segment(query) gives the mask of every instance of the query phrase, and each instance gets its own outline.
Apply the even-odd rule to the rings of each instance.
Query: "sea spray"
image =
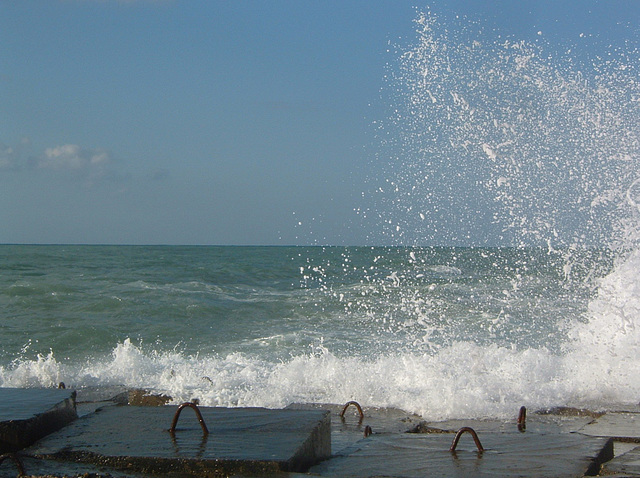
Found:
[[[206,275],[209,268],[232,268],[238,253],[260,265],[269,254],[278,256],[267,267],[290,267],[292,283],[275,294],[270,281],[247,289],[216,280],[225,290],[234,290],[233,305],[217,318],[214,313],[230,299],[213,287],[202,287],[206,292],[196,294],[171,285],[185,282],[176,265],[159,268],[154,252],[143,249],[151,257],[148,264],[139,258],[143,250],[120,250],[123,260],[110,263],[114,279],[94,284],[81,274],[77,280],[84,284],[83,302],[116,291],[131,317],[125,335],[135,329],[136,317],[158,317],[144,320],[138,334],[101,345],[106,351],[89,348],[82,354],[58,341],[57,327],[34,328],[32,334],[40,339],[0,366],[0,387],[54,386],[60,381],[75,389],[147,388],[173,397],[173,403],[198,398],[203,405],[283,407],[293,402],[343,403],[354,399],[367,406],[397,407],[432,420],[450,417],[508,417],[523,404],[533,408],[568,404],[602,407],[609,403],[583,391],[591,383],[577,354],[567,350],[576,323],[583,323],[592,291],[583,287],[590,262],[600,264],[601,252],[584,253],[584,268],[575,270],[572,281],[566,281],[557,260],[562,256],[543,249],[483,248],[327,248],[255,249],[250,257],[244,249],[224,248],[224,256],[215,248],[192,248],[188,253],[168,247],[161,251],[175,265],[175,252],[198,263]],[[68,325],[85,322],[63,301],[54,310],[36,300],[29,303],[36,316],[47,314]],[[195,305],[211,312],[193,328],[188,315],[175,317],[181,306],[188,311]],[[103,262],[99,247],[94,253],[84,250],[84,266],[88,272]],[[154,287],[129,289],[130,277],[143,273]],[[626,385],[613,389],[596,389],[602,398],[620,390],[621,400],[630,393]],[[12,255],[27,264],[32,246],[23,246]],[[261,296],[280,304],[267,316]],[[115,320],[107,313],[93,324],[95,328]],[[163,312],[158,308],[158,293],[169,305]],[[139,257],[134,269],[127,254]],[[54,351],[38,352],[40,342]],[[236,307],[242,307],[248,316],[237,316]],[[303,251],[295,268],[288,264]],[[190,337],[199,334],[195,348]],[[47,323],[42,316],[32,324]],[[235,317],[243,319],[239,328]]]
[[[535,43],[504,37],[466,19],[443,23],[432,13],[420,13],[416,19],[417,43],[398,51],[399,63],[390,70],[389,80],[393,114],[382,127],[383,149],[390,159],[378,199],[381,226],[392,243],[408,245],[436,243],[491,244],[521,248],[541,246],[557,256],[556,266],[564,275],[564,283],[584,284],[573,291],[590,300],[584,313],[569,317],[547,317],[559,324],[558,334],[562,339],[561,354],[549,363],[557,372],[543,378],[556,390],[541,394],[548,399],[580,403],[635,402],[638,396],[640,302],[637,200],[640,151],[640,85],[638,79],[638,50],[615,48],[585,60],[576,56],[577,45],[558,53],[541,36]],[[521,260],[514,268],[514,292],[499,314],[512,314],[528,263]],[[530,375],[522,352],[507,359],[521,375]],[[544,386],[540,380],[528,380],[522,390],[511,387],[510,394],[528,400],[527,388]],[[602,262],[584,261],[587,248],[603,251]],[[533,345],[526,353],[545,356],[546,344]],[[477,354],[480,363],[501,353],[489,350]],[[485,373],[499,375],[503,364],[496,364]],[[616,257],[614,271],[610,271],[612,256]],[[517,343],[517,333],[507,338]]]
[[[589,304],[587,316],[587,320],[574,323],[569,335],[572,340],[567,343],[566,370],[569,380],[581,385],[583,397],[595,401],[605,401],[629,403],[636,403],[640,394],[640,330],[640,282],[638,275],[640,268],[640,254],[637,249],[622,257],[611,273],[600,280],[597,295]]]
[[[416,43],[398,51],[399,62],[389,71],[394,115],[382,124],[380,161],[386,164],[369,211],[380,218],[381,237],[392,247],[232,248],[1,246],[0,304],[5,312],[0,383],[4,387],[51,387],[62,381],[74,388],[108,387],[147,388],[172,396],[174,404],[197,397],[203,405],[283,407],[293,402],[343,403],[354,399],[366,406],[396,407],[431,420],[472,417],[514,417],[519,407],[584,406],[600,409],[638,401],[638,269],[638,124],[637,54],[618,50],[604,60],[574,61],[569,48],[549,50],[542,35],[537,43],[503,37],[467,20],[442,21],[430,14],[418,14]]]
[[[547,246],[551,248],[610,247],[615,241],[627,208],[622,196],[636,178],[640,141],[637,125],[640,119],[640,89],[637,51],[612,50],[588,61],[577,61],[570,45],[561,54],[541,37],[535,42],[506,37],[466,19],[441,21],[432,13],[420,13],[416,20],[417,40],[413,45],[397,48],[398,63],[390,66],[387,89],[392,115],[380,128],[382,144],[379,160],[388,162],[377,197],[378,214],[387,238],[397,245],[450,244],[516,246]]]

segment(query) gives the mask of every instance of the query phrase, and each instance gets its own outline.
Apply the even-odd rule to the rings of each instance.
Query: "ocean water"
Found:
[[[54,387],[61,381],[74,388],[119,385],[148,388],[171,395],[178,402],[198,397],[203,405],[282,407],[294,402],[342,403],[354,399],[367,406],[397,407],[429,418],[511,416],[522,404],[532,408],[567,405],[599,408],[638,402],[640,357],[636,324],[640,307],[640,287],[636,277],[640,259],[636,254],[614,269],[614,255],[604,250],[586,250],[569,278],[566,273],[565,255],[545,249],[483,248],[77,246],[42,246],[0,245],[0,300],[1,310],[0,387]],[[604,277],[595,289],[591,278],[594,273]]]
[[[601,409],[637,404],[640,397],[640,123],[639,55],[632,45],[591,50],[597,38],[581,38],[579,45],[551,45],[542,34],[535,42],[506,36],[464,18],[444,19],[430,12],[419,12],[415,18],[416,36],[409,44],[390,47],[397,60],[389,64],[386,94],[390,114],[374,124],[379,143],[364,205],[357,207],[353,227],[366,227],[370,243],[387,247],[299,247],[53,246],[0,245],[0,387],[52,387],[62,381],[72,388],[121,386],[147,388],[170,395],[176,403],[197,397],[203,405],[282,407],[294,402],[344,403],[353,399],[365,406],[394,407],[422,415],[425,419],[513,417],[522,405],[532,409],[561,406]]]

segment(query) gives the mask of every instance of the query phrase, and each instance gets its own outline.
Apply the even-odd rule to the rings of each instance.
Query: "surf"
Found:
[[[640,318],[638,206],[640,95],[637,52],[619,49],[585,60],[578,46],[551,45],[542,34],[536,42],[504,36],[466,18],[446,19],[427,11],[416,14],[416,37],[407,45],[391,46],[395,57],[388,70],[389,117],[378,122],[379,146],[364,210],[372,244],[387,244],[381,247],[304,247],[285,249],[160,249],[167,262],[157,262],[159,249],[136,249],[136,271],[123,248],[122,263],[108,253],[111,279],[93,283],[92,297],[105,298],[117,291],[118,301],[109,300],[92,316],[105,321],[91,326],[108,332],[94,348],[89,327],[83,343],[70,350],[50,329],[37,320],[39,337],[10,353],[0,368],[0,387],[56,386],[60,380],[77,389],[147,388],[172,397],[173,404],[197,398],[206,406],[257,406],[279,408],[294,402],[344,403],[353,399],[365,406],[392,407],[420,414],[426,419],[512,417],[522,405],[532,409],[564,405],[600,409],[637,403],[639,388],[638,322]],[[18,283],[6,303],[31,310],[42,289]],[[75,310],[84,310],[89,285],[70,284],[63,297],[79,301]],[[61,296],[47,299],[46,318],[65,323]],[[84,262],[103,269],[102,251],[82,249]],[[117,306],[117,318],[108,316],[109,309]],[[66,318],[79,324],[83,316]]]

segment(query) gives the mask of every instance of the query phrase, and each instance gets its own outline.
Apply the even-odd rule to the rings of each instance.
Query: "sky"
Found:
[[[370,243],[375,224],[362,222],[355,211],[366,206],[371,188],[385,170],[377,153],[376,123],[388,114],[385,77],[395,61],[396,47],[414,42],[416,12],[429,8],[444,17],[466,16],[500,32],[529,41],[542,31],[553,41],[574,41],[584,33],[607,43],[637,41],[640,1],[506,1],[466,0],[428,2],[396,0],[259,1],[169,0],[0,0],[0,243],[123,244],[190,244],[269,245],[314,244],[358,245]]]

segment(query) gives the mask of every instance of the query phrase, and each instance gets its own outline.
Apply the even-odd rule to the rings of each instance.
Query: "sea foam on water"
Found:
[[[156,277],[157,260],[142,281],[128,278],[137,272],[109,262],[109,273],[123,268],[105,287],[118,297],[118,329],[124,328],[129,315],[145,319],[130,336],[109,342],[110,351],[65,359],[67,351],[57,349],[34,357],[27,351],[0,367],[0,387],[55,386],[60,380],[72,387],[143,387],[172,396],[175,403],[198,398],[203,405],[283,407],[293,402],[343,403],[354,399],[367,406],[394,407],[421,414],[428,420],[470,417],[513,417],[520,407],[582,406],[599,409],[637,403],[640,398],[640,253],[637,216],[640,103],[637,51],[616,50],[587,60],[574,56],[577,46],[562,48],[545,43],[544,36],[533,42],[503,37],[467,20],[442,21],[429,12],[417,14],[415,43],[397,49],[397,60],[389,69],[390,118],[380,122],[380,149],[371,181],[375,189],[367,215],[380,221],[370,240],[395,247],[297,249],[257,273],[235,269],[237,251],[219,249],[215,261],[205,248],[185,251],[168,268],[191,260],[203,277],[184,277],[186,266],[159,275],[176,278],[177,284]],[[275,251],[266,248],[241,259],[255,266]],[[276,268],[279,283],[296,282],[296,286],[276,290],[269,280]],[[9,296],[11,303],[36,299],[38,290],[29,295]],[[80,289],[71,283],[68,294],[90,290],[85,282]],[[188,335],[197,336],[197,350],[188,349]],[[145,261],[138,249],[135,266],[144,269]],[[83,261],[96,260],[87,249]],[[63,296],[47,307],[57,307]]]

